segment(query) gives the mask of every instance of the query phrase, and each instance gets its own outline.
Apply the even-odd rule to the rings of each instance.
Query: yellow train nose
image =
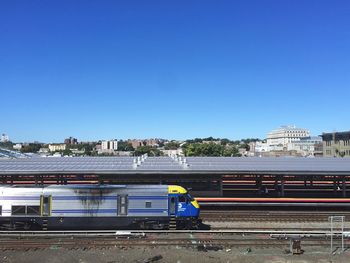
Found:
[[[199,209],[199,205],[197,201],[195,200],[193,201],[191,201],[191,203],[195,208]]]

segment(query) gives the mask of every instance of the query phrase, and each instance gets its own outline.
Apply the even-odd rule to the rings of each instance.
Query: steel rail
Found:
[[[253,230],[248,229],[244,230],[180,230],[176,231],[172,230],[154,230],[137,231],[133,230],[127,231],[115,231],[111,230],[97,231],[93,230],[81,231],[0,231],[0,250],[21,250],[57,248],[76,249],[89,249],[91,248],[104,249],[108,247],[157,246],[180,246],[191,247],[201,249],[212,248],[221,250],[225,247],[257,247],[261,248],[278,247],[287,247],[290,243],[290,238],[295,237],[303,238],[303,246],[314,246],[323,247],[329,244],[330,231],[299,231]],[[342,233],[338,231],[333,233],[333,238],[338,240]]]
[[[257,206],[284,206],[291,207],[289,206],[300,207],[311,207],[309,206],[316,207],[349,207],[350,203],[344,203],[346,202],[339,203],[333,202],[335,203],[320,203],[312,202],[308,203],[294,202],[211,202],[202,202],[204,201],[198,203],[202,207],[211,207],[215,206],[224,207],[229,207],[233,206],[237,207],[241,206],[241,207],[245,206],[247,207],[252,206],[256,207]]]
[[[213,222],[245,222],[249,221],[256,222],[329,222],[329,216],[333,216],[338,215],[345,216],[346,220],[350,219],[350,212],[329,211],[325,212],[324,211],[320,212],[315,211],[311,212],[278,211],[246,211],[234,210],[230,211],[224,210],[206,210],[201,212],[201,217],[202,221],[206,223]]]
[[[202,247],[203,248],[217,247],[217,250],[221,250],[225,247],[254,247],[263,248],[288,247],[289,243],[288,240],[251,240],[240,242],[235,241],[237,240],[210,242],[193,242],[193,240],[165,241],[154,242],[150,243],[149,241],[139,240],[130,242],[126,240],[122,241],[84,242],[86,243],[78,242],[50,242],[45,243],[37,242],[18,242],[10,244],[0,244],[0,250],[26,250],[35,249],[33,250],[42,249],[55,248],[78,249],[91,249],[95,248],[100,249],[104,249],[107,247],[118,247],[149,246],[153,247],[166,246],[180,246],[198,248]],[[322,241],[312,241],[310,242],[304,242],[302,246],[320,247],[329,246],[328,242]]]
[[[295,211],[289,210],[285,211],[275,210],[268,210],[270,211],[264,210],[219,210],[214,209],[210,210],[201,210],[201,215],[213,214],[214,215],[219,216],[223,214],[231,214],[235,216],[238,215],[243,214],[274,215],[309,215],[330,215],[339,214],[350,215],[350,211],[336,211],[338,210],[332,211],[315,211],[305,210]]]
[[[66,231],[0,231],[0,237],[7,237],[11,236],[20,237],[53,237],[76,236],[120,236],[135,235],[158,234],[212,234],[210,235],[217,234],[263,234],[270,235],[275,234],[298,235],[329,235],[332,233],[328,230],[277,230],[273,229],[269,230],[265,229],[264,230],[250,229],[223,229],[219,230],[125,230],[121,231],[117,230],[88,230],[82,231],[78,230]],[[343,233],[340,231],[334,231],[333,234],[339,235]],[[343,232],[346,234],[350,234],[349,232]]]

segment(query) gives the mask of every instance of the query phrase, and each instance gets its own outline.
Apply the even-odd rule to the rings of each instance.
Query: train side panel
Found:
[[[52,198],[50,216],[55,217],[113,217],[117,216],[118,202],[118,194],[117,190],[109,191],[105,193],[94,193],[90,191],[79,191],[76,189],[44,189],[44,194]]]
[[[21,188],[7,187],[0,187],[0,205],[2,209],[1,216],[13,216],[24,217],[28,215],[33,216],[40,216],[40,197],[42,193],[42,188],[31,189],[33,188],[25,188],[19,189]]]
[[[168,192],[166,187],[149,186],[149,187],[141,189],[135,188],[128,188],[128,216],[137,217],[168,217]]]

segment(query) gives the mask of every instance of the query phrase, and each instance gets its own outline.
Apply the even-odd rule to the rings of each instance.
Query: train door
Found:
[[[177,196],[173,195],[171,195],[169,201],[169,214],[172,215],[176,215],[177,209]]]
[[[123,215],[123,216],[127,215],[128,207],[128,195],[119,195],[118,198],[118,215]]]
[[[51,203],[52,198],[51,195],[42,195],[41,198],[41,215],[44,216],[50,216],[51,214],[51,209],[52,201]]]

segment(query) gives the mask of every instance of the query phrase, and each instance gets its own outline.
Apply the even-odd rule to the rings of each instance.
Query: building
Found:
[[[42,157],[46,157],[50,156],[50,152],[49,148],[47,148],[43,147],[39,149],[38,154]]]
[[[287,150],[288,143],[297,142],[295,141],[300,141],[301,138],[309,137],[310,136],[310,132],[306,129],[302,128],[298,128],[295,126],[281,126],[280,128],[273,130],[267,134],[267,145],[272,148],[270,149],[273,150]]]
[[[184,156],[184,154],[182,148],[178,148],[178,149],[169,150],[161,149],[161,150],[165,156]]]
[[[131,144],[134,149],[138,149],[136,148],[143,146],[158,147],[160,143],[161,144],[164,144],[165,141],[161,139],[143,139],[145,140],[137,139],[129,139],[127,142]]]
[[[302,138],[301,137],[299,141],[294,141],[290,143],[288,143],[287,147],[287,151],[295,151],[298,155],[306,157],[307,156],[321,156],[322,154],[322,137],[318,136],[311,136],[313,137],[308,137]]]
[[[328,157],[350,157],[350,131],[345,131],[347,132],[342,132],[324,133],[320,136],[322,136],[323,146],[323,156]]]
[[[94,148],[94,151],[99,152],[100,152],[102,148],[101,149],[101,144],[96,144]]]
[[[144,145],[142,140],[132,139],[131,141],[130,138],[127,142],[131,144],[134,149],[138,149],[137,148]]]
[[[78,144],[78,142],[76,138],[70,137],[68,139],[67,137],[64,141],[64,144]]]
[[[17,143],[13,145],[13,149],[17,150],[21,150],[23,146],[21,143]]]
[[[129,151],[117,151],[113,154],[116,156],[124,156],[125,157],[132,156],[133,152]]]
[[[75,148],[71,148],[70,150],[73,154],[78,155],[85,154],[85,148],[79,149]]]
[[[101,149],[104,150],[112,150],[116,151],[118,147],[118,143],[117,140],[111,140],[107,141],[102,141],[101,145]]]
[[[259,153],[264,152],[268,152],[270,151],[270,147],[269,146],[266,142],[258,141],[256,142],[252,142],[248,145],[251,147],[252,151]]]
[[[263,157],[276,156],[275,151],[282,151],[283,149],[283,147],[277,146],[274,147],[274,151],[272,151],[272,148],[264,141],[257,141],[255,142],[250,142],[249,145],[249,151],[245,154],[248,156],[254,156]]]
[[[49,147],[50,152],[62,151],[66,150],[66,144],[49,144],[48,149]]]
[[[249,149],[248,156],[257,156],[263,157],[284,156],[322,156],[322,141],[321,137],[310,137],[310,133],[307,129],[301,128],[294,126],[281,126],[281,127],[272,131],[268,133],[267,137],[266,142],[253,142],[249,144]]]
[[[49,148],[48,148],[43,147],[39,149],[38,153],[41,154],[45,154],[49,153],[50,149],[49,151]]]
[[[116,140],[109,140],[107,141],[102,141],[101,143],[101,147],[102,148],[98,149],[98,154],[108,153],[109,154],[115,154],[118,148],[118,141]]]
[[[9,136],[5,134],[2,134],[1,137],[0,141],[3,142],[8,142],[9,140]]]

